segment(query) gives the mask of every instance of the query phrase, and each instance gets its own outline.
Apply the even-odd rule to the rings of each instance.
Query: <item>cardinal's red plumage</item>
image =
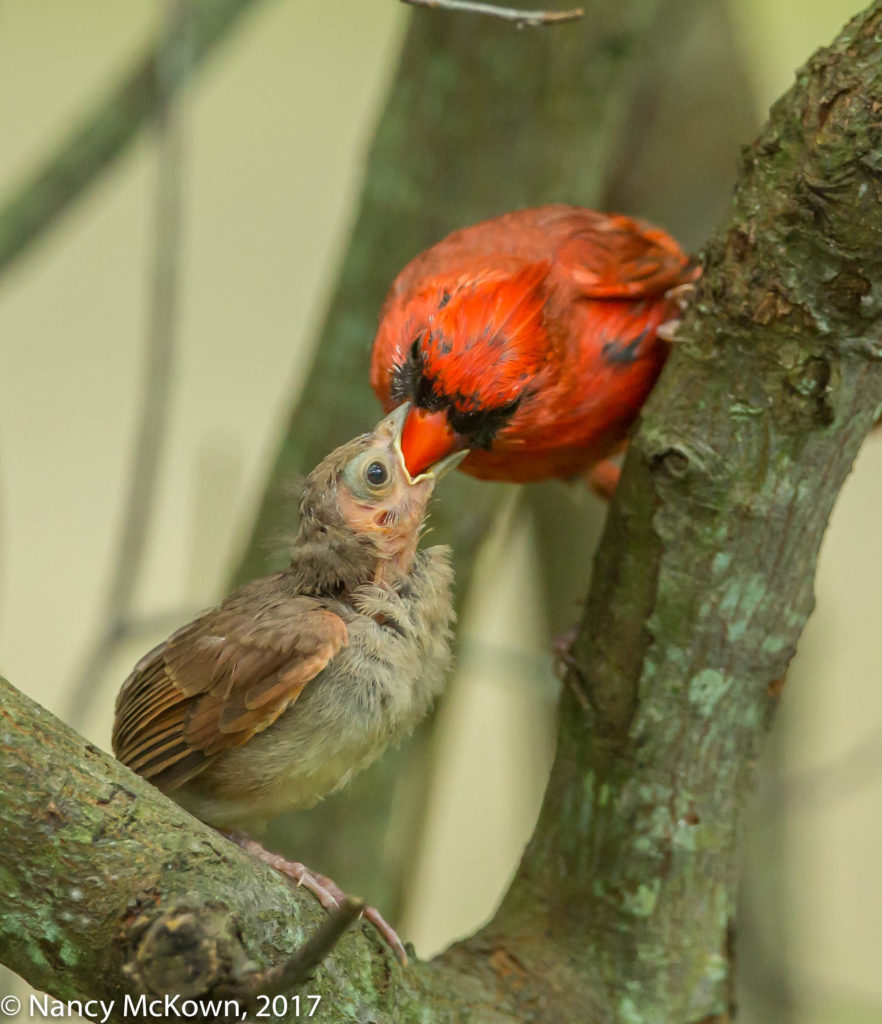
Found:
[[[669,290],[696,279],[699,269],[668,234],[646,222],[572,206],[554,205],[514,212],[455,232],[408,263],[394,282],[382,310],[372,355],[371,382],[387,411],[407,399],[416,406],[402,436],[402,448],[413,475],[456,448],[472,449],[461,468],[481,478],[520,481],[571,476],[584,471],[619,448],[664,364],[669,345],[656,334],[660,325],[678,314]]]

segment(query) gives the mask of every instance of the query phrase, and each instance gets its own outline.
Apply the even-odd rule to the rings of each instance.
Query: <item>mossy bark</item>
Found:
[[[745,158],[730,221],[709,244],[706,273],[675,352],[644,413],[603,538],[576,654],[582,700],[564,697],[557,757],[538,827],[502,909],[485,929],[430,963],[399,970],[368,932],[348,936],[302,990],[320,993],[333,1020],[515,1022],[723,1022],[733,1014],[731,945],[736,869],[746,801],[753,786],[756,760],[782,690],[784,674],[811,606],[815,560],[834,499],[882,405],[882,6],[880,0],[804,68]],[[311,902],[210,832],[7,686],[0,711],[0,836],[0,955],[23,976],[59,995],[118,995],[134,982],[121,970],[140,934],[129,927],[135,914],[179,906],[203,924],[217,966],[210,991],[228,990],[251,971],[289,956],[319,914]],[[148,973],[157,992],[170,980],[161,957]]]
[[[731,941],[736,873],[745,800],[752,789],[759,750],[782,690],[787,667],[812,606],[815,561],[833,502],[882,403],[882,48],[882,6],[877,4],[801,70],[794,88],[777,104],[760,139],[746,151],[730,222],[707,247],[706,272],[670,362],[644,411],[600,548],[576,654],[587,712],[571,697],[564,702],[558,754],[540,823],[497,924],[536,919],[538,900],[551,932],[568,936],[607,999],[607,1020],[699,1020],[728,1011],[732,984]]]

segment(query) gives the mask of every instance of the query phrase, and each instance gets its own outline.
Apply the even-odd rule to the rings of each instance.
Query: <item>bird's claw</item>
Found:
[[[591,711],[589,700],[580,683],[584,678],[581,664],[571,653],[572,646],[578,635],[579,627],[575,625],[564,633],[556,636],[552,642],[553,665],[556,673],[561,680],[567,684],[583,711],[587,714]]]
[[[668,343],[673,344],[679,341],[678,332],[682,322],[680,318],[676,318],[663,322],[656,330],[657,336]]]
[[[687,282],[669,289],[665,294],[665,298],[669,301],[673,303],[680,312],[684,311],[693,297],[696,290],[696,286],[694,282]]]
[[[240,834],[228,832],[224,833],[246,852],[252,854],[313,894],[324,909],[331,911],[339,907],[348,896],[331,878],[312,871],[300,862],[291,861],[281,855],[268,851],[258,842]],[[403,966],[407,966],[408,960],[406,951],[401,939],[376,908],[369,906],[364,906],[361,916],[372,924]]]
[[[695,293],[696,287],[694,282],[687,282],[671,289],[665,294],[665,298],[682,314],[690,303]],[[681,317],[674,317],[660,324],[656,331],[657,336],[669,343],[673,344],[680,340],[678,332],[681,325]]]
[[[302,864],[296,866],[303,869],[303,883],[308,890],[314,894],[325,909],[335,907],[346,899],[346,894],[331,878],[306,870]],[[393,951],[404,967],[408,961],[407,954],[401,939],[376,908],[366,905],[362,912],[362,917],[370,922]]]

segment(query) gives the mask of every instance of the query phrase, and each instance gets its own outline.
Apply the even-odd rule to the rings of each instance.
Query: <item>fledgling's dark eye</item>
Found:
[[[341,482],[358,500],[370,502],[388,496],[394,488],[395,481],[394,460],[384,453],[373,448],[361,453],[352,459],[343,470]]]
[[[378,461],[374,461],[367,466],[365,472],[365,478],[370,486],[377,487],[382,486],[388,479],[388,471],[385,465]]]

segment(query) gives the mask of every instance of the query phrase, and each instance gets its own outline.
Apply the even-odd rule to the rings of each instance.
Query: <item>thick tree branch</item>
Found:
[[[607,527],[576,653],[589,713],[565,693],[557,758],[537,831],[500,913],[483,931],[432,962],[401,971],[370,936],[347,935],[308,986],[355,1019],[470,1021],[722,1022],[730,1011],[730,948],[736,864],[745,803],[753,785],[756,759],[781,691],[781,680],[809,611],[818,548],[835,496],[882,403],[882,0],[809,62],[747,155],[730,222],[709,247],[706,275],[679,345],[645,411]],[[7,788],[0,812],[0,948],[15,970],[59,995],[123,993],[132,983],[122,969],[138,951],[132,921],[160,904],[193,913],[211,947],[206,994],[290,958],[322,913],[304,896],[224,842],[8,687],[0,706],[0,773]],[[157,961],[156,990],[170,981]],[[117,948],[120,932],[136,950]]]
[[[279,981],[307,962],[315,948],[309,941],[328,919],[314,899],[164,798],[159,792],[0,679],[0,774],[5,788],[0,810],[0,950],[3,962],[38,988],[62,999],[91,998],[114,1000],[113,1022],[124,1019],[124,995],[158,997],[180,993],[189,999],[252,999],[257,992],[271,993]],[[480,1005],[498,997],[454,964],[418,964],[402,970],[371,928],[363,926],[343,937],[301,991],[319,993],[328,1012],[318,1019],[344,1019],[344,1008],[358,1009],[358,1018],[404,1022],[424,1019],[420,1006],[436,1005],[440,1024],[474,1012],[473,1020],[515,1020],[511,1009],[497,1018],[481,1015]],[[303,1019],[292,1007],[287,1020]]]
[[[777,104],[762,136],[747,152],[730,222],[708,247],[707,271],[673,357],[648,404],[628,458],[620,494],[606,527],[577,653],[590,715],[565,698],[558,755],[540,825],[500,919],[508,929],[540,900],[553,931],[572,934],[611,1009],[610,1019],[696,1020],[726,1012],[732,978],[729,938],[744,803],[752,787],[755,764],[789,662],[810,609],[816,557],[833,502],[882,401],[882,164],[881,4],[877,3],[803,69],[794,88]]]

